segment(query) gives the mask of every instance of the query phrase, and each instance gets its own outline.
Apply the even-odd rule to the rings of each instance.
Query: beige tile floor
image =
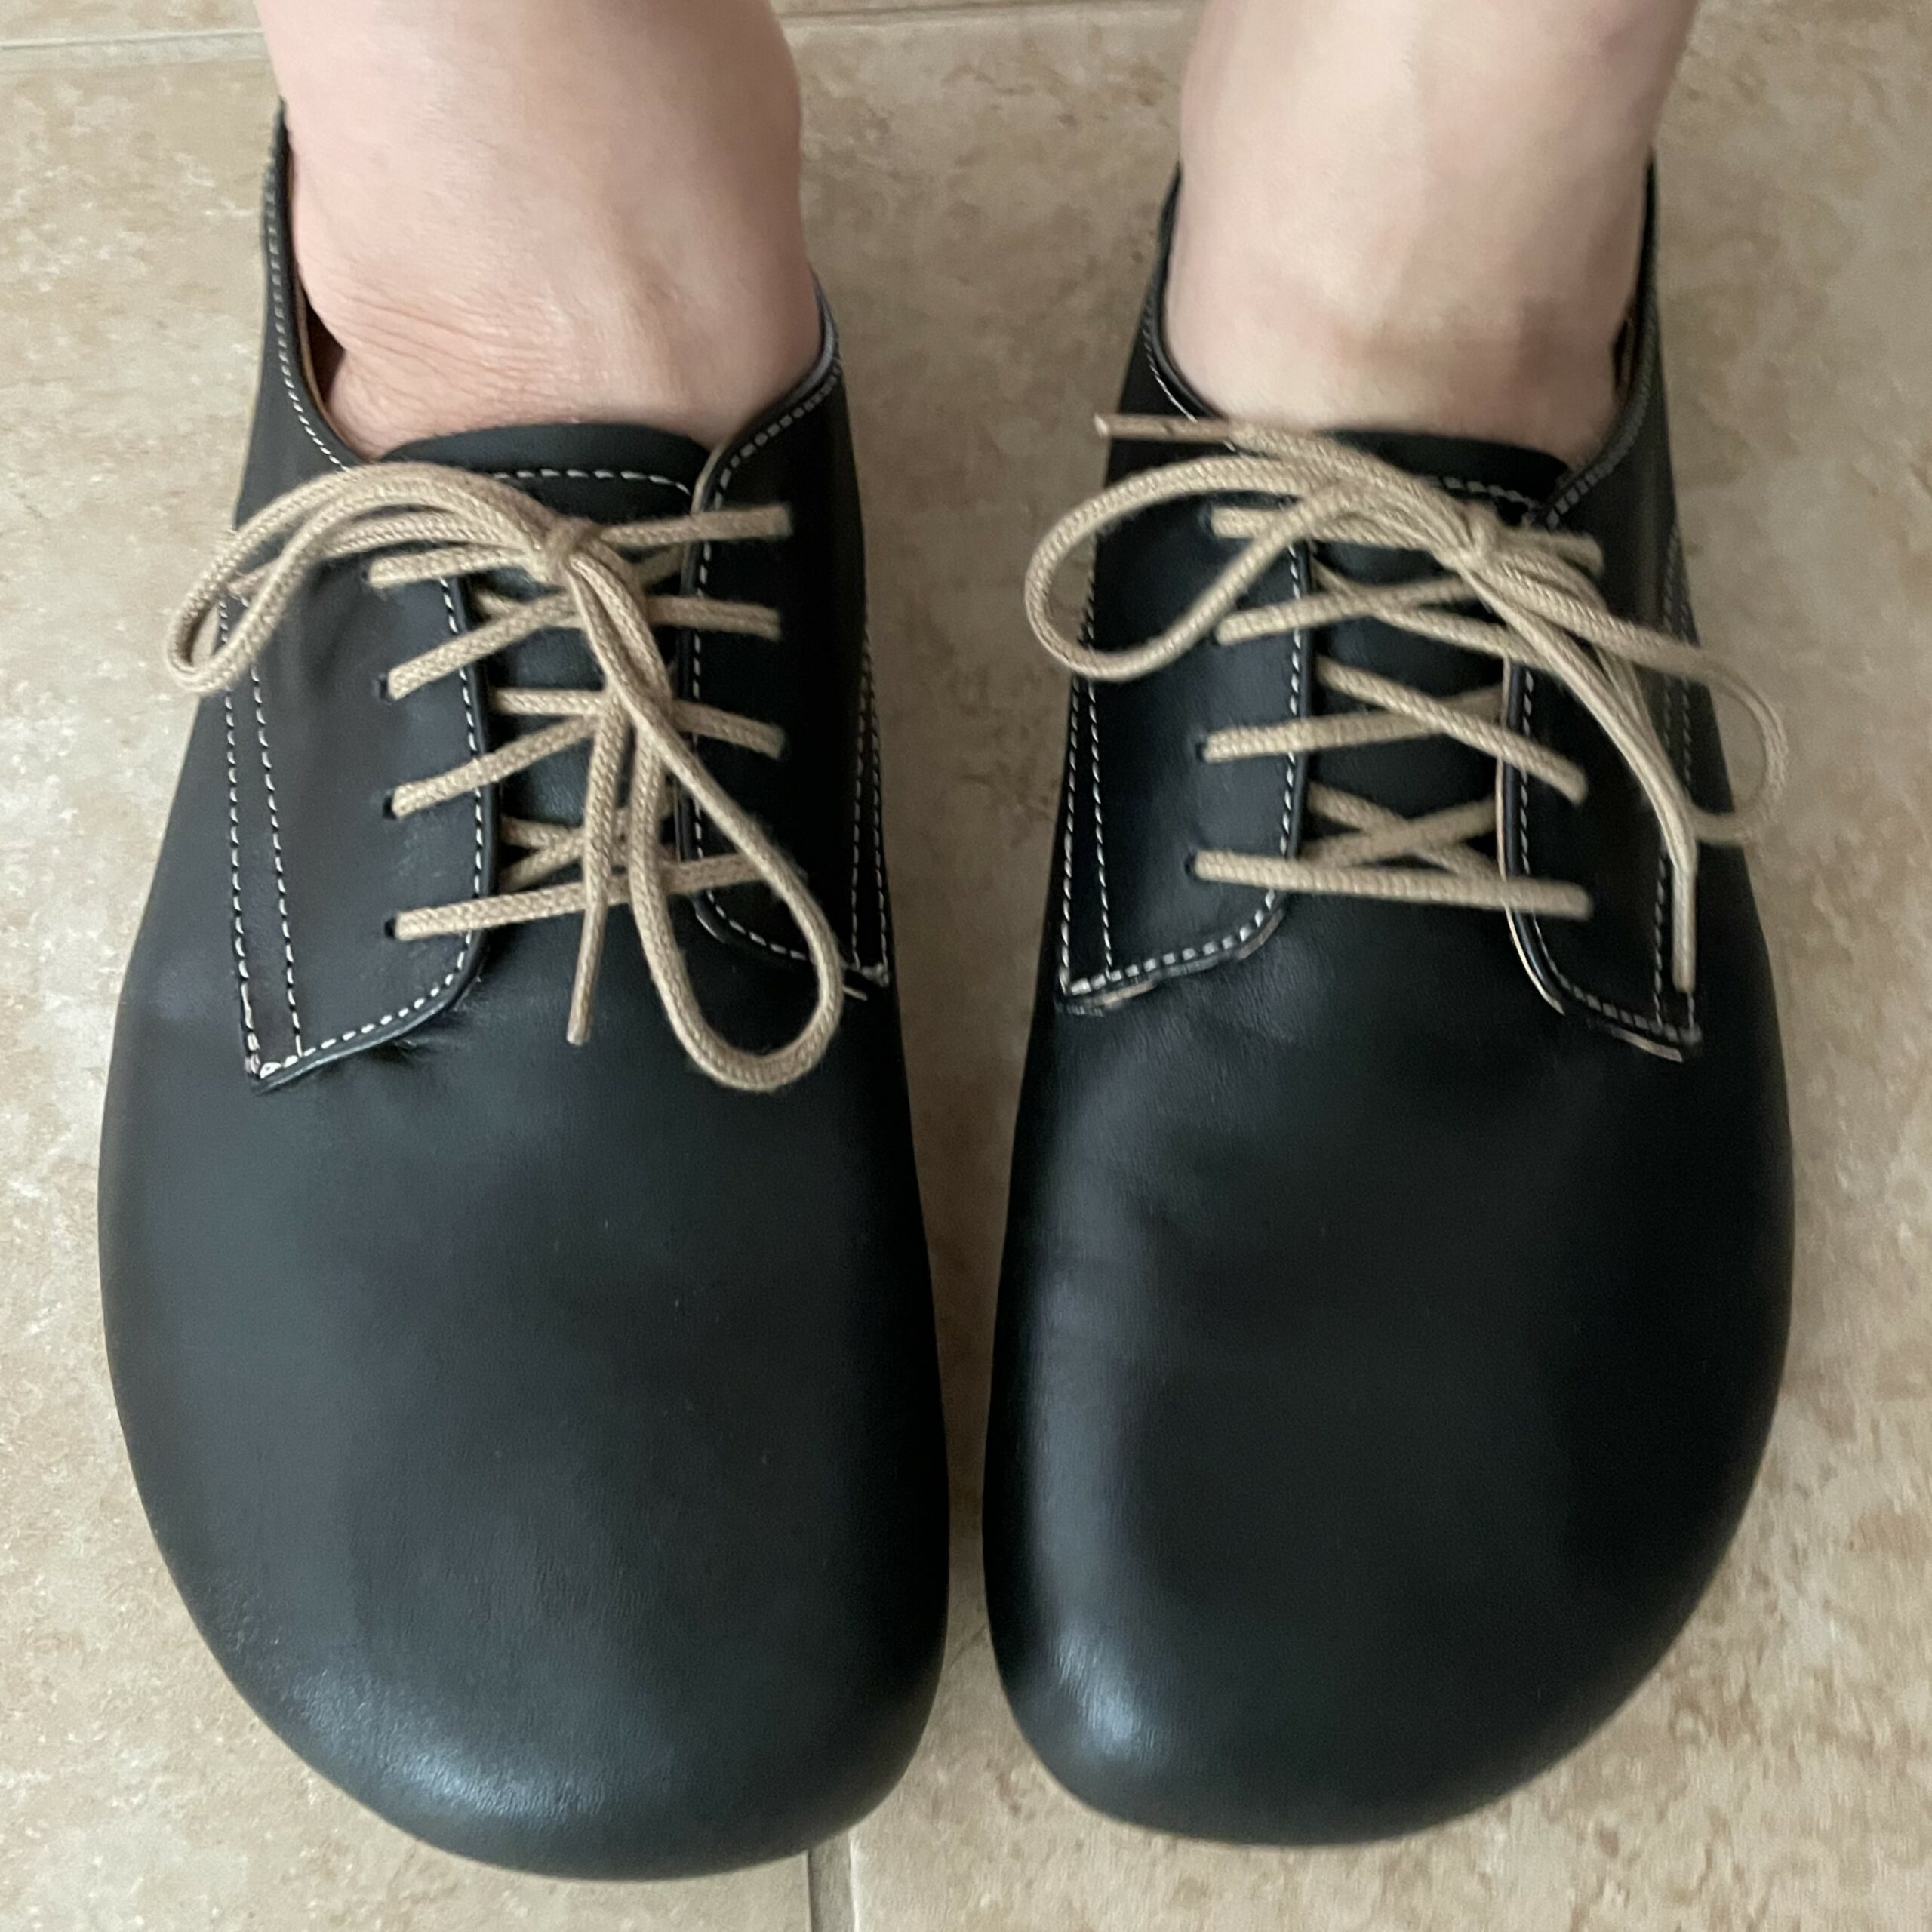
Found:
[[[101,1361],[92,1254],[92,1149],[112,1002],[186,721],[155,668],[152,638],[225,513],[254,353],[254,200],[271,90],[239,0],[0,0],[0,1928],[26,1928],[760,1932],[1306,1928],[1312,1932],[1917,1932],[1932,1919],[1932,13],[1915,0],[1711,0],[1667,134],[1668,314],[1687,518],[1706,631],[1786,706],[1798,746],[1790,807],[1758,864],[1785,1001],[1801,1185],[1798,1317],[1787,1392],[1761,1494],[1710,1602],[1659,1675],[1595,1743],[1523,1794],[1460,1826],[1389,1847],[1314,1856],[1229,1854],[1116,1829],[1057,1794],[1017,1739],[992,1673],[970,1534],[1003,1175],[1058,757],[1058,682],[1023,641],[1014,590],[1032,534],[1095,473],[1088,416],[1109,399],[1167,166],[1185,9],[1161,5],[795,6],[811,120],[811,210],[823,271],[844,313],[869,476],[906,1006],[948,1372],[961,1533],[950,1664],[928,1741],[902,1789],[849,1840],[806,1861],[702,1885],[631,1890],[525,1882],[416,1847],[310,1777],[245,1713],[196,1641],[152,1551],[125,1472]]]

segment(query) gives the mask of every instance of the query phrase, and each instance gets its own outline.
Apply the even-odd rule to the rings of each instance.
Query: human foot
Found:
[[[1626,322],[1644,222],[1645,168],[1656,118],[1691,15],[1690,0],[1594,0],[1531,11],[1485,0],[1450,9],[1429,0],[1212,0],[1190,67],[1183,103],[1183,183],[1166,320],[1175,361],[1217,414],[1238,420],[1316,429],[1348,426],[1440,432],[1513,442],[1581,461],[1601,441],[1617,406],[1616,346]]]

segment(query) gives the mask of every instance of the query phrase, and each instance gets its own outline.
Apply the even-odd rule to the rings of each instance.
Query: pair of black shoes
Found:
[[[397,1823],[457,1852],[558,1874],[662,1877],[792,1854],[853,1823],[891,1786],[918,1742],[938,1674],[949,1548],[938,1375],[893,983],[857,498],[835,338],[799,389],[718,451],[632,426],[523,429],[449,438],[359,465],[315,401],[277,165],[268,183],[269,334],[239,537],[190,601],[174,658],[202,703],[122,1002],[103,1136],[100,1240],[109,1350],[129,1449],[155,1531],[198,1625],[244,1695],[309,1762]],[[1475,1805],[1547,1764],[1626,1696],[1690,1613],[1743,1508],[1770,1418],[1786,1321],[1790,1231],[1785,1106],[1770,984],[1743,862],[1720,841],[1737,829],[1687,605],[1648,272],[1628,342],[1628,404],[1603,457],[1579,472],[1531,451],[1420,437],[1281,438],[1210,423],[1163,354],[1158,285],[1131,370],[1109,491],[1049,541],[1028,590],[1036,629],[1078,673],[1014,1179],[986,1483],[987,1580],[1001,1670],[1027,1736],[1074,1792],[1125,1819],[1225,1839],[1291,1844],[1399,1832]],[[1050,579],[1084,537],[1100,543],[1086,630],[1062,635]]]

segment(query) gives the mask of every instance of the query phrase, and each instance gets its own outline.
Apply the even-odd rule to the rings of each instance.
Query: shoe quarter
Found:
[[[1511,767],[1503,777],[1504,864],[1511,875],[1572,880],[1591,894],[1592,916],[1581,922],[1516,915],[1512,923],[1527,969],[1553,1004],[1659,1052],[1678,1056],[1695,1047],[1701,1032],[1696,998],[1675,986],[1669,960],[1674,884],[1659,825],[1624,761],[1574,698],[1555,681],[1518,669],[1509,682],[1511,723],[1578,764],[1586,775],[1590,795],[1580,808]],[[1546,525],[1595,537],[1603,551],[1602,592],[1618,614],[1695,643],[1685,560],[1673,488],[1660,337],[1654,298],[1646,289],[1629,398],[1604,456],[1565,485],[1543,515]],[[1689,785],[1722,783],[1708,697],[1681,681],[1644,674],[1654,724],[1675,771]]]
[[[277,1083],[358,1048],[395,1038],[454,999],[477,961],[477,937],[402,943],[389,929],[399,912],[484,896],[493,869],[493,823],[486,795],[480,792],[404,822],[389,814],[386,800],[398,783],[459,767],[485,749],[475,680],[460,676],[398,703],[382,694],[382,679],[393,666],[463,626],[455,595],[438,586],[376,600],[353,571],[332,571],[298,602],[254,672],[235,690],[207,702],[221,709],[232,889],[233,946],[247,1071],[260,1081]]]
[[[1260,944],[1281,916],[1282,894],[1201,880],[1192,869],[1198,853],[1217,848],[1287,857],[1299,844],[1305,759],[1254,758],[1211,765],[1202,755],[1209,734],[1226,728],[1272,724],[1306,715],[1311,700],[1309,640],[1295,632],[1226,648],[1204,643],[1154,675],[1121,684],[1076,680],[1071,696],[1058,854],[1059,992],[1077,1004],[1112,1005],[1166,979],[1205,970]],[[1238,546],[1213,534],[1211,504],[1194,502],[1159,506],[1102,541],[1096,552],[1084,641],[1106,650],[1134,645],[1166,628],[1237,552]],[[1143,340],[1130,368],[1122,407],[1126,411],[1195,413],[1164,372],[1149,305]],[[1243,601],[1257,605],[1287,601],[1306,591],[1309,561],[1301,548],[1282,558]],[[1146,451],[1118,446],[1110,466],[1110,482],[1153,459]]]
[[[761,820],[792,860],[841,940],[848,968],[863,980],[882,985],[891,977],[878,729],[867,630],[863,525],[843,375],[828,322],[826,358],[813,378],[712,471],[698,495],[706,509],[783,503],[792,512],[792,534],[777,543],[703,544],[694,551],[685,588],[697,598],[743,601],[777,611],[780,635],[777,641],[694,630],[683,634],[678,654],[679,685],[688,698],[781,728],[786,749],[777,760],[715,741],[700,741],[700,754],[731,795]],[[700,895],[698,915],[713,935],[775,958],[804,963],[798,934],[776,897],[761,887],[736,887]],[[715,829],[687,801],[679,811],[680,847],[688,857],[715,856],[724,849]]]

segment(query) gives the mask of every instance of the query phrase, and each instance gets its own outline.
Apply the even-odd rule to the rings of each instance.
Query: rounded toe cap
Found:
[[[923,1724],[927,1701],[915,1686],[845,1684],[833,1697],[805,1670],[784,1681],[769,1657],[747,1663],[763,1694],[753,1702],[742,1678],[734,1696],[711,1695],[703,1711],[666,1708],[675,1701],[649,1682],[646,1645],[629,1669],[574,1669],[567,1687],[518,1679],[513,1690],[473,1681],[462,1690],[416,1675],[357,1685],[349,1676],[301,1686],[265,1684],[257,1659],[229,1654],[221,1659],[261,1715],[315,1769],[389,1823],[446,1851],[505,1867],[559,1878],[618,1881],[697,1877],[795,1855],[857,1820],[891,1789],[909,1758]]]
[[[713,1518],[682,1537],[632,1549],[609,1503],[561,1494],[534,1512],[485,1486],[454,1495],[396,1472],[407,1518],[359,1510],[346,1549],[328,1536],[212,1542],[208,1521],[186,1529],[177,1492],[154,1510],[177,1582],[212,1652],[257,1713],[316,1770],[393,1824],[449,1852],[534,1872],[577,1878],[645,1879],[701,1875],[794,1854],[855,1822],[891,1788],[917,1746],[936,1679],[937,1623],[915,1577],[895,1602],[879,1593],[877,1563],[827,1561],[810,1538],[755,1540]]]
[[[880,1413],[795,1359],[765,1377],[703,1324],[686,1332],[607,1318],[558,1325],[535,1297],[531,1314],[479,1325],[450,1288],[448,1318],[430,1320],[431,1284],[414,1283],[415,1329],[316,1292],[259,1297],[254,1327],[177,1319],[183,1299],[117,1294],[109,1303],[117,1389],[137,1480],[174,1578],[211,1651],[260,1717],[315,1768],[391,1822],[448,1851],[542,1874],[606,1880],[693,1876],[790,1855],[855,1822],[891,1786],[915,1748],[934,1689],[944,1617],[946,1537],[937,1435],[889,1404]]]
[[[1647,1320],[1685,1286],[1665,1280],[1630,1294],[1641,1318],[1599,1324],[1543,1355],[1526,1331],[1436,1323],[1425,1292],[1390,1299],[1366,1328],[1337,1318],[1294,1325],[1292,1346],[1238,1352],[1162,1329],[1146,1350],[1092,1346],[1097,1329],[1082,1321],[1044,1324],[1006,1367],[988,1496],[989,1589],[995,1651],[1019,1724],[1049,1770],[1078,1798],[1131,1823],[1220,1841],[1294,1846],[1385,1838],[1441,1822],[1494,1799],[1546,1768],[1606,1719],[1662,1657],[1709,1584],[1748,1496],[1769,1419],[1782,1331],[1774,1298],[1718,1346],[1690,1350],[1678,1324]],[[1274,1291],[1310,1306],[1306,1281]]]
[[[1051,1652],[1011,1637],[1000,1647],[1002,1678],[1022,1732],[1054,1778],[1082,1803],[1123,1822],[1181,1835],[1235,1844],[1307,1847],[1392,1838],[1446,1822],[1500,1797],[1554,1764],[1615,1709],[1654,1659],[1651,1651],[1531,1662],[1395,1641],[1361,1645],[1346,1662],[1322,1652],[1331,1635],[1286,1615],[1244,1648],[1223,1631],[1171,1627],[1157,1639],[1121,1625],[1061,1638]]]

